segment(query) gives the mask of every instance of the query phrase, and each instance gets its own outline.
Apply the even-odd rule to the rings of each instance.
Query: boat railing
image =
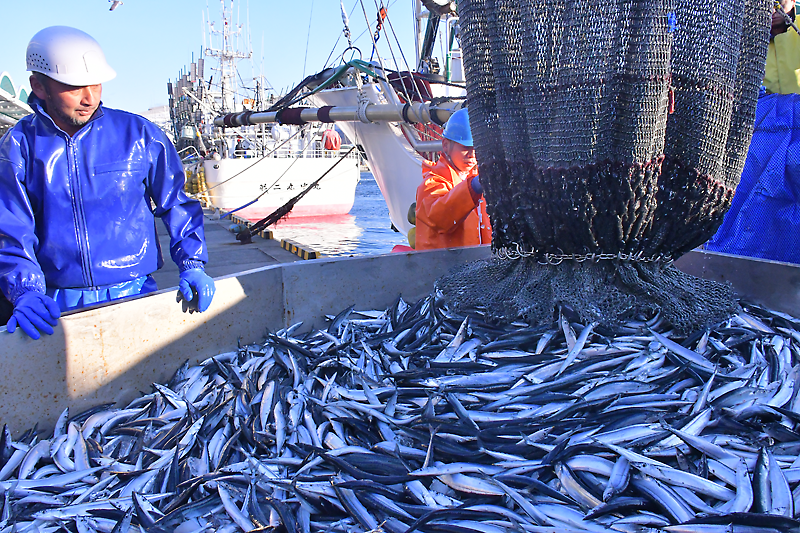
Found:
[[[202,161],[202,157],[195,146],[190,145],[177,152],[181,158],[182,162],[186,164],[198,161],[198,160]],[[183,153],[186,152],[186,154]]]
[[[358,159],[359,155],[357,151],[348,152],[350,147],[344,145],[338,150],[327,150],[323,148],[308,148],[304,150],[295,148],[285,147],[272,151],[269,157],[281,159],[286,158],[300,158],[311,159],[328,158],[332,159],[341,157],[346,154],[347,159]],[[249,158],[264,157],[257,150],[247,149],[239,149],[233,151],[233,158]]]

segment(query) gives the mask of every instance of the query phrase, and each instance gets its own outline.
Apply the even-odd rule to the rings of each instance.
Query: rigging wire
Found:
[[[268,187],[260,194],[256,198],[249,202],[239,207],[232,210],[225,214],[222,218],[228,217],[236,212],[245,208],[255,203],[262,197],[270,191],[284,175],[291,170],[291,169],[300,158],[299,155],[297,157],[293,158],[293,160],[283,173]],[[307,144],[300,153],[303,154],[310,144]]]
[[[367,27],[367,32],[369,32],[373,48],[373,55],[377,48],[377,42],[374,33],[371,32],[371,27],[367,13],[364,5],[363,0],[359,0],[359,4],[360,4],[362,8],[362,12],[364,16]],[[379,52],[377,55],[378,62],[382,70],[385,70],[381,56]]]
[[[343,34],[340,34],[333,46],[333,47],[324,65],[324,69],[328,67],[331,59],[333,56],[337,46]],[[362,31],[352,42],[355,43],[361,38],[369,31],[371,31],[368,23],[368,28]],[[359,3],[359,1],[357,0],[354,4],[348,16],[352,17],[352,15]],[[387,10],[396,4],[398,0],[392,0],[386,7]]]
[[[270,225],[280,220],[289,214],[297,202],[310,191],[326,176],[338,165],[352,153],[356,148],[354,145],[349,151],[339,158],[330,168],[298,194],[265,218],[259,221],[236,235],[236,239],[240,241],[244,244],[250,243],[252,235],[259,232]]]
[[[408,104],[413,100],[409,96],[401,77],[401,91]],[[369,20],[363,0],[359,0],[367,25],[367,29],[371,30]],[[385,73],[386,69],[383,63],[383,59],[378,51],[377,56],[378,62],[383,72]],[[373,55],[377,50],[377,42],[375,34],[370,34],[372,40],[373,48]],[[388,38],[386,40],[392,54],[393,59],[397,65],[391,45]],[[413,77],[412,79],[412,85],[413,83]]]
[[[308,148],[314,144],[314,141],[312,141],[306,143],[306,144],[301,151],[293,160],[284,172],[268,187],[254,200],[256,201],[269,192],[286,173],[288,173],[295,163],[301,158],[300,155],[304,154]],[[304,130],[310,130],[310,126],[306,125],[299,129],[298,133]]]
[[[399,40],[399,38],[393,27],[393,25],[390,17],[387,17],[388,24],[390,29],[398,48],[399,53],[403,61],[404,66],[406,71],[412,72],[412,70],[408,63]],[[389,40],[387,35],[387,37],[387,43]]]
[[[377,50],[377,40],[376,35],[380,36],[379,35],[378,31],[372,33],[371,26],[369,20],[363,0],[359,0],[360,5],[361,5],[367,27],[367,30],[369,33],[372,45],[372,51],[370,61],[371,62]],[[383,68],[380,53],[378,53],[378,61]]]
[[[417,76],[421,79],[438,84],[439,85],[444,85],[458,88],[465,89],[465,85],[457,83],[444,81],[436,80],[426,75],[416,72]],[[386,69],[386,72],[391,73],[400,73],[402,72],[394,69]],[[456,99],[463,99],[466,97],[459,97],[451,96],[445,98]]]
[[[254,92],[254,90],[246,87],[238,68],[236,68],[235,71],[240,83],[240,86],[242,89],[251,90]],[[237,89],[235,92],[234,90],[234,98],[237,96],[243,97],[245,95],[241,95]]]
[[[335,42],[330,53],[323,66],[323,70],[328,67],[328,65],[332,57],[341,38],[344,33],[340,33]],[[355,10],[357,3],[355,3],[348,16],[348,17],[352,16],[352,15]],[[363,33],[357,37],[356,40],[361,37]]]
[[[311,6],[308,25],[307,38],[304,59],[302,78],[305,78],[306,74],[306,68],[308,51],[310,40],[310,33],[313,16],[314,6],[314,0],[311,1]]]
[[[205,190],[208,191],[213,190],[213,189],[230,181],[253,167],[257,164],[265,160],[270,156],[303,131],[303,128],[299,128],[298,131],[291,136],[255,162],[229,178],[211,187],[209,187]]]
[[[409,68],[401,49],[398,50],[405,64],[411,84],[413,90],[419,98],[420,101],[424,101],[421,92],[418,87],[415,79]],[[404,76],[400,72],[398,77],[403,95],[407,103],[411,103],[413,100],[408,93],[408,90],[404,81]],[[385,40],[396,68],[399,68],[400,65],[395,55],[393,47],[388,35]],[[373,0],[376,8],[379,13],[382,6],[382,1],[380,7],[378,4],[378,0]],[[391,28],[392,26],[390,18],[387,15],[388,24]],[[397,38],[393,30],[392,31],[393,35]],[[384,30],[386,32],[385,27]]]
[[[226,87],[226,92],[231,93],[231,92],[235,95],[240,97],[249,95],[247,93],[243,93],[237,90],[233,90]],[[212,81],[210,78],[208,85],[208,91],[212,88],[220,89],[222,88],[221,84],[217,83],[212,83]],[[249,87],[243,86],[240,88],[248,91],[255,92],[255,89]]]

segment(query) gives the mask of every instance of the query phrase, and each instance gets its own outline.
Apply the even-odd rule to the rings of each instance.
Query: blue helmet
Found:
[[[473,139],[469,122],[469,116],[466,108],[462,108],[454,113],[447,122],[443,133],[443,137],[467,147],[473,147]]]

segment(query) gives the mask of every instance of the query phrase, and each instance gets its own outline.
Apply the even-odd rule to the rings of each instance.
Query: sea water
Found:
[[[390,253],[395,245],[409,245],[406,236],[393,230],[387,206],[371,172],[362,172],[355,193],[354,205],[349,214],[331,216],[288,218],[270,227],[276,239],[285,239],[292,240],[325,256],[358,256]]]

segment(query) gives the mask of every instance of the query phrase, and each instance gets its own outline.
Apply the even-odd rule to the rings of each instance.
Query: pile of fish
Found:
[[[477,311],[467,318],[450,314],[433,294],[411,306],[399,298],[386,312],[346,310],[331,319],[328,329],[302,333],[301,323],[267,336],[264,345],[246,346],[178,370],[170,381],[119,410],[107,404],[77,415],[64,411],[51,436],[29,431],[14,441],[6,427],[0,440],[1,531],[203,532],[214,531],[505,533],[510,532],[738,532],[759,533],[800,531],[800,354],[800,320],[752,306],[715,328],[680,339],[655,319],[627,324],[613,336],[595,324],[577,324],[565,310],[550,328],[488,324]]]

